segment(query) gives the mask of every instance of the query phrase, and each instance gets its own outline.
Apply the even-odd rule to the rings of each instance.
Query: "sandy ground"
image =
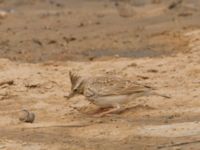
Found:
[[[47,150],[99,150],[144,149],[148,150],[161,149],[179,149],[184,150],[193,149],[198,150],[200,146],[200,23],[199,19],[200,13],[199,4],[194,1],[184,1],[180,4],[174,6],[174,1],[156,1],[142,5],[137,2],[126,5],[121,4],[117,10],[113,1],[71,0],[66,1],[62,0],[55,1],[51,0],[16,0],[10,1],[0,0],[0,8],[9,14],[0,18],[0,108],[0,150]],[[73,69],[77,70],[84,75],[94,75],[104,74],[119,75],[156,88],[158,93],[163,93],[171,96],[170,100],[156,96],[141,97],[126,105],[129,110],[117,115],[113,115],[100,118],[95,118],[88,114],[99,108],[87,101],[81,95],[68,100],[64,97],[70,92],[69,71]],[[18,118],[18,111],[24,108],[36,113],[35,123],[21,123]]]

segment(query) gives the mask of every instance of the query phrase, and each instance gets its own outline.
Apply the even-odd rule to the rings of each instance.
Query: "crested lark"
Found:
[[[109,108],[111,107],[112,109],[105,111],[98,115],[98,116],[102,116],[111,113],[117,112],[122,109],[121,108],[122,105],[127,103],[130,101],[142,96],[152,95],[156,95],[161,96],[166,98],[170,98],[170,97],[156,93],[151,87],[142,85],[133,81],[122,78],[115,76],[104,76],[88,77],[80,76],[77,74],[70,72],[69,73],[69,74],[71,82],[71,92],[68,96],[68,99],[72,97],[77,94],[81,94],[85,96],[87,100],[88,100],[101,108]]]

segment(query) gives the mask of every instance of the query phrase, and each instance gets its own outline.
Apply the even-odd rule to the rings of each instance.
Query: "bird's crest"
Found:
[[[69,74],[70,80],[73,86],[75,84],[80,77],[77,73],[73,71],[69,71]]]

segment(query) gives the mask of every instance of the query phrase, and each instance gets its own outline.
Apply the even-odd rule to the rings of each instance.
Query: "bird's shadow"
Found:
[[[152,107],[151,106],[139,104],[139,105],[134,106],[124,107],[115,112],[105,115],[107,116],[120,115],[125,113],[132,112],[132,113],[140,111],[148,110],[152,110],[156,109]],[[84,115],[89,116],[94,116],[101,113],[106,111],[110,109],[112,109],[112,107],[107,107],[109,108],[99,108],[91,110],[89,110],[85,112],[80,112]]]

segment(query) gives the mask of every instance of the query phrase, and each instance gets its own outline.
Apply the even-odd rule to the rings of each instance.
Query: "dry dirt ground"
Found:
[[[151,2],[147,0],[133,2],[126,4],[119,2],[116,8],[114,1],[102,0],[11,0],[0,0],[0,10],[5,11],[7,15],[0,15],[0,118],[0,150],[90,150],[102,150],[106,149],[113,150],[138,150],[143,149],[150,150],[163,149],[200,150],[200,18],[200,2],[193,0],[173,1],[155,0]],[[70,83],[68,74],[71,69],[77,70],[84,75],[94,75],[104,74],[119,75],[156,88],[158,93],[164,93],[171,96],[170,100],[156,96],[141,97],[126,105],[131,108],[121,114],[108,116],[100,118],[95,118],[88,114],[99,108],[86,101],[81,95],[68,100],[64,97],[70,90]],[[34,112],[36,116],[35,122],[31,124],[18,121],[18,111],[24,108]]]

